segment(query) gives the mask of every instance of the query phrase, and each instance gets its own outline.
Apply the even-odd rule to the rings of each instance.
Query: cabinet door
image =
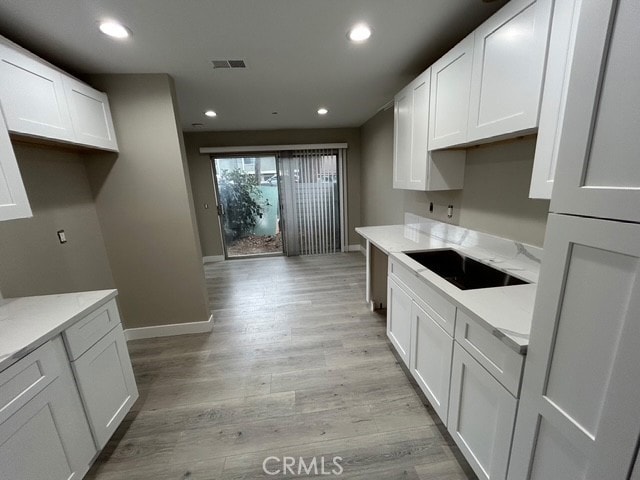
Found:
[[[410,354],[411,322],[412,312],[412,299],[400,286],[396,281],[389,277],[388,282],[387,311],[387,336],[406,365],[409,366]]]
[[[0,43],[0,96],[9,131],[45,138],[56,139],[69,142],[74,141],[74,135],[63,86],[61,73],[38,60],[7,45]]]
[[[467,141],[467,130],[469,114],[469,102],[474,41],[474,35],[471,34],[430,67],[432,72],[429,123],[429,150],[439,149],[462,144]]]
[[[533,131],[538,125],[538,117],[552,4],[552,0],[512,0],[477,29],[475,33],[468,133],[470,141],[512,135],[517,132]]]
[[[2,111],[2,107],[0,104],[0,221],[21,218],[31,217],[32,213],[14,152],[7,129]]]
[[[412,313],[412,325],[410,355],[410,370],[421,389],[442,421],[446,426],[448,412],[452,354],[453,350],[453,338],[446,333],[433,317],[436,313],[426,306],[425,310],[414,302]]]
[[[485,480],[498,480],[506,478],[510,450],[517,405],[517,400],[456,342],[454,346],[448,428],[456,443],[480,479]]]
[[[14,366],[18,366],[17,373],[7,384],[3,384],[3,393],[17,393],[16,385],[29,378],[37,384],[40,378],[45,379],[54,369],[57,375],[47,380],[48,384],[33,397],[26,391],[27,401],[18,396],[7,408],[16,411],[0,424],[0,477],[8,479],[53,480],[79,480],[85,475],[97,450],[94,445],[62,343],[59,338],[37,350]],[[40,358],[38,352],[44,348],[48,354]]]
[[[394,107],[395,120],[394,141],[394,188],[417,190],[425,190],[427,173],[427,141],[429,109],[430,79],[430,70],[426,70],[396,96]]]
[[[408,181],[408,177],[411,167],[412,113],[412,92],[410,84],[395,96],[394,105],[394,146],[393,169],[393,188],[402,189],[406,188]]]
[[[573,54],[578,16],[582,0],[555,1],[554,6],[541,106],[540,111],[540,117],[529,197],[534,198],[550,199],[552,191],[558,156],[558,148],[561,135],[568,88],[570,67]]]
[[[640,134],[640,89],[637,84],[640,73],[640,55],[629,53],[640,41],[640,8],[635,0],[583,0],[578,23],[559,153],[551,210],[556,212],[640,222]]]
[[[125,340],[120,324],[87,351],[77,360],[72,363],[82,399],[87,413],[94,437],[99,448],[103,448],[130,409],[133,404],[138,397],[138,393]]]
[[[523,380],[520,409],[518,413],[509,477],[513,480],[592,480],[628,478],[640,432],[640,381],[640,321],[640,225],[551,214],[549,218],[545,248]]]
[[[117,144],[110,110],[107,95],[92,88],[70,77],[62,77],[70,110],[72,123],[77,143],[108,150],[117,151]]]

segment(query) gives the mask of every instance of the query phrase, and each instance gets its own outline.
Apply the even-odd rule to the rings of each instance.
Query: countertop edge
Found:
[[[69,327],[88,314],[102,306],[117,296],[118,292],[116,289],[105,289],[106,295],[102,298],[84,308],[74,315],[66,320],[62,322],[39,337],[26,345],[13,354],[0,359],[0,372],[5,370],[46,343],[61,333]],[[4,300],[7,302],[18,299],[9,298]]]
[[[376,247],[388,256],[392,256],[402,263],[406,267],[413,271],[420,279],[433,288],[441,295],[457,307],[463,310],[472,317],[482,327],[512,350],[521,355],[526,355],[528,349],[528,345],[522,345],[512,338],[504,331],[499,327],[492,324],[459,300],[454,297],[444,290],[435,282],[433,282],[421,275],[422,269],[418,270],[404,259],[412,260],[401,251],[390,251],[371,238],[367,233],[366,229],[375,227],[358,227],[354,230],[368,242]]]

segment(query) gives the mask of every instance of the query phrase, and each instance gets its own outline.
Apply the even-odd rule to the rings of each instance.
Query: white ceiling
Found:
[[[94,73],[169,73],[176,81],[181,119],[185,130],[239,130],[360,126],[393,97],[394,93],[506,2],[484,3],[478,0],[1,0],[0,5],[0,33],[64,69],[79,75]],[[108,18],[119,20],[132,30],[133,36],[125,41],[113,40],[99,33],[96,21]],[[373,34],[368,43],[357,45],[349,42],[345,35],[352,24],[363,21],[372,26]],[[248,69],[212,70],[213,59],[244,59]],[[214,109],[219,116],[211,120],[202,114],[207,109]],[[329,108],[329,114],[321,118],[316,112],[321,105]],[[193,128],[195,122],[202,122],[205,127]]]

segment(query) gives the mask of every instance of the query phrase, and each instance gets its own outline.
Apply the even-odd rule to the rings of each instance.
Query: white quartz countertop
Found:
[[[0,372],[57,335],[84,316],[104,304],[117,295],[117,290],[102,290],[73,293],[4,299],[0,305]]]
[[[537,247],[533,247],[509,240],[437,222],[430,222],[420,225],[396,225],[355,228],[358,233],[386,254],[392,256],[434,287],[446,298],[477,320],[479,324],[488,329],[510,347],[520,353],[525,353],[528,345],[542,250]],[[530,282],[530,284],[470,290],[461,290],[438,275],[401,252],[453,248],[468,256]]]

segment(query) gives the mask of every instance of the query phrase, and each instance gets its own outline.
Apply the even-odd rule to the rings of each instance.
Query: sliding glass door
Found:
[[[219,218],[226,258],[234,258],[261,255],[283,255],[282,233],[280,226],[280,200],[277,169],[275,154],[249,157],[217,157],[213,159],[213,166]]]
[[[212,156],[219,218],[226,258],[234,258],[258,255],[305,255],[337,253],[344,250],[345,210],[345,193],[343,187],[344,149],[323,149],[288,150],[251,156],[229,155]]]

